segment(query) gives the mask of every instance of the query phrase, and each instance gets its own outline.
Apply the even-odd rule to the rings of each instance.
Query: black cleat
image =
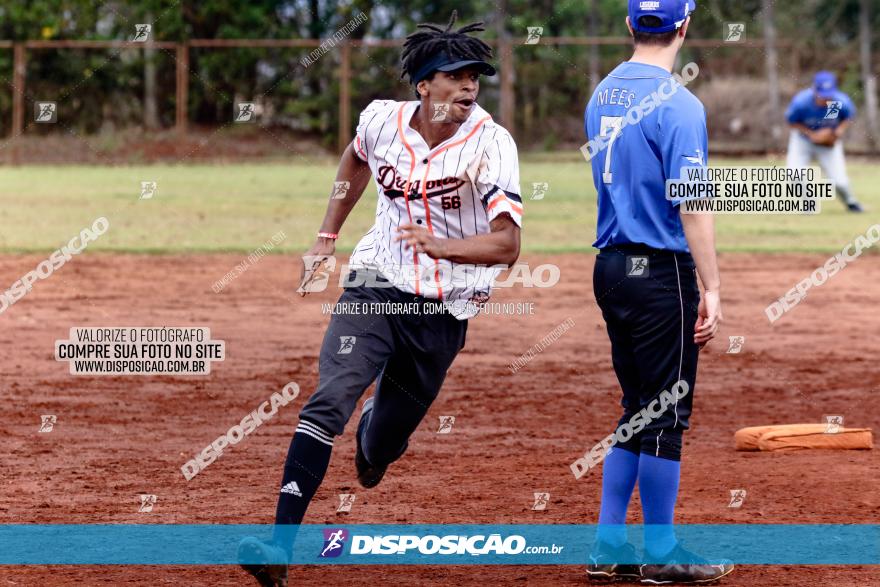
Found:
[[[374,398],[370,397],[363,405],[362,412],[356,433],[356,448],[355,463],[358,482],[365,488],[372,488],[378,485],[381,481],[386,471],[387,467],[376,467],[370,464],[363,453],[361,446],[361,435],[366,415],[372,410]]]
[[[638,558],[634,547],[630,544],[626,543],[616,548],[606,543],[598,542],[590,555],[587,570],[588,579],[592,582],[599,583],[605,583],[617,581],[637,581],[641,578],[639,566],[636,562]],[[622,563],[618,561],[633,561],[626,563]]]
[[[862,213],[865,211],[863,207],[860,203],[856,202],[852,202],[854,203],[849,203],[847,206],[848,211],[854,213]]]
[[[662,563],[640,565],[641,583],[651,585],[680,584],[701,584],[714,582],[731,573],[734,569],[733,563],[729,561],[719,561],[716,565],[684,549],[679,542],[665,558]]]
[[[241,567],[255,578],[262,587],[287,587],[288,571],[288,564],[274,564],[279,560],[286,560],[286,556],[279,547],[261,541],[253,537],[246,537],[239,543],[238,552],[238,557]]]

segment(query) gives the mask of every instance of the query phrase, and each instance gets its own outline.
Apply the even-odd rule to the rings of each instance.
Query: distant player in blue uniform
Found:
[[[712,582],[733,571],[731,563],[712,564],[685,550],[675,537],[673,521],[679,483],[683,433],[688,428],[700,349],[714,337],[721,321],[720,279],[715,250],[713,215],[680,213],[677,202],[666,200],[666,180],[681,178],[682,167],[706,167],[708,146],[705,111],[701,102],[670,74],[684,41],[695,0],[629,0],[628,23],[635,45],[633,57],[613,70],[598,86],[586,108],[585,127],[593,178],[598,194],[597,258],[594,271],[594,290],[611,341],[613,366],[623,391],[622,410],[617,443],[604,455],[602,496],[598,538],[586,572],[593,581],[638,580],[648,584]],[[640,558],[628,542],[625,525],[628,505],[637,480],[646,530],[646,551]],[[701,299],[697,273],[705,290]]]
[[[805,89],[795,95],[785,116],[792,129],[788,149],[787,166],[797,168],[808,167],[813,160],[818,161],[826,176],[835,184],[837,193],[851,212],[859,213],[865,211],[852,193],[847,173],[843,143],[842,139],[856,114],[856,108],[850,97],[838,89],[835,75],[827,70],[816,73],[813,87]]]

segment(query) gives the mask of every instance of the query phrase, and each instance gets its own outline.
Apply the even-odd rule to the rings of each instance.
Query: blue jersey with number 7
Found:
[[[701,102],[666,70],[657,66],[625,61],[609,74],[598,86],[587,106],[585,114],[585,130],[588,141],[584,152],[590,160],[594,183],[598,193],[597,239],[592,246],[600,249],[613,245],[640,243],[656,248],[679,252],[689,252],[677,206],[681,202],[666,200],[666,179],[680,179],[683,167],[703,167],[707,166],[708,146],[705,110]]]

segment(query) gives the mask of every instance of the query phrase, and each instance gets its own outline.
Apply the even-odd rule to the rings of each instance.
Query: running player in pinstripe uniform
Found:
[[[456,262],[454,256],[426,256],[424,251],[407,250],[407,240],[397,238],[401,233],[428,236],[433,235],[446,239],[464,239],[491,232],[490,222],[504,213],[518,224],[522,214],[515,143],[509,133],[492,119],[468,94],[451,104],[470,114],[460,124],[455,135],[435,148],[429,148],[419,131],[404,122],[423,108],[420,102],[374,101],[363,111],[355,140],[355,155],[369,166],[379,193],[375,224],[356,247],[350,261],[352,268],[375,269],[404,291],[449,302],[453,312],[469,318],[477,308],[467,301],[484,299],[499,269]],[[435,102],[437,109],[422,111],[432,116],[453,118],[457,113],[442,102]],[[455,71],[448,74],[450,79],[465,75],[477,76],[476,70],[466,73]],[[410,197],[403,197],[408,185]]]
[[[401,68],[415,88],[416,102],[374,101],[362,112],[355,139],[342,156],[336,183],[345,187],[344,198],[331,198],[316,243],[305,256],[309,259],[328,257],[335,253],[335,239],[372,175],[377,183],[378,199],[375,224],[360,241],[350,259],[351,271],[339,306],[397,303],[419,308],[418,313],[334,313],[320,352],[320,383],[301,412],[284,469],[276,515],[275,536],[271,545],[249,537],[240,544],[240,557],[250,563],[242,565],[264,586],[286,585],[289,555],[296,529],[328,468],[334,438],[341,434],[366,388],[379,378],[375,395],[364,403],[356,433],[355,465],[359,482],[367,489],[378,485],[388,466],[406,452],[408,441],[439,392],[448,369],[465,342],[467,319],[478,313],[478,303],[487,300],[500,265],[512,265],[519,255],[522,216],[517,151],[510,134],[476,103],[480,74],[494,75],[490,47],[467,33],[483,30],[481,22],[453,30],[455,12],[448,26],[422,25],[405,42]],[[301,291],[309,283],[316,263],[303,270]]]

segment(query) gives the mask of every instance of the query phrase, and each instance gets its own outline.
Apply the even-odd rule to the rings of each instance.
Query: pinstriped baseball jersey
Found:
[[[408,124],[420,105],[417,101],[403,102],[375,100],[362,112],[353,145],[358,156],[369,164],[378,192],[375,224],[359,242],[350,260],[352,268],[370,267],[378,271],[398,289],[429,298],[451,302],[450,311],[462,320],[477,314],[476,305],[466,303],[484,301],[490,296],[492,283],[502,269],[456,263],[405,250],[402,241],[395,241],[397,227],[410,222],[427,228],[435,237],[460,239],[490,232],[489,222],[501,214],[507,213],[519,227],[522,223],[522,200],[520,194],[517,148],[508,131],[495,123],[487,112],[475,104],[468,118],[452,137],[430,150],[422,136]]]

